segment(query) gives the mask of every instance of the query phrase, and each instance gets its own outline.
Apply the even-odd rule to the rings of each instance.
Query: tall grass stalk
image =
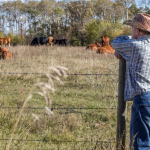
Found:
[[[29,93],[26,99],[23,104],[19,113],[19,115],[15,124],[12,132],[10,138],[6,147],[6,150],[9,150],[10,148],[13,137],[16,130],[21,117],[23,113],[23,111],[28,101],[32,98],[34,92],[35,93],[36,93],[42,96],[44,96],[45,100],[46,100],[47,106],[45,108],[48,114],[50,115],[54,115],[55,114],[51,111],[50,106],[51,108],[51,100],[49,94],[47,94],[48,90],[51,90],[53,92],[55,91],[54,86],[53,79],[54,79],[60,82],[61,85],[63,83],[60,78],[60,76],[67,77],[66,70],[67,72],[68,68],[61,66],[57,66],[55,67],[49,67],[50,73],[51,74],[46,74],[47,78],[48,78],[48,82],[47,83],[41,82],[34,84]],[[38,119],[36,115],[34,113],[33,116],[37,119]],[[38,88],[42,91],[38,91],[36,90]],[[53,70],[54,74],[54,75],[51,73]]]

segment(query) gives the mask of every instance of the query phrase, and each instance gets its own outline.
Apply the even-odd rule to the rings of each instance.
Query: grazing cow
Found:
[[[53,40],[54,41],[53,37],[50,36],[49,39],[49,43],[52,47],[53,44]]]
[[[103,46],[98,48],[97,53],[102,54],[108,53],[109,54],[114,54],[114,49],[110,46],[112,45],[106,45],[108,46]]]
[[[6,45],[7,43],[10,48],[10,40],[11,42],[10,37],[6,37],[4,38],[0,38],[0,44],[2,48],[3,44],[5,44]]]
[[[32,46],[38,46],[36,45],[40,46],[38,45],[44,45],[44,47],[46,43],[46,46],[49,42],[49,37],[36,37],[32,40],[31,45]]]
[[[11,58],[11,53],[8,49],[0,47],[0,59],[7,59]]]
[[[101,36],[102,42],[102,46],[106,46],[109,45],[109,38],[105,36]]]
[[[54,39],[54,44],[63,45],[67,46],[68,44],[68,39]]]
[[[97,51],[98,47],[101,47],[101,44],[97,42],[92,44],[91,44],[86,47],[86,49],[91,49]]]

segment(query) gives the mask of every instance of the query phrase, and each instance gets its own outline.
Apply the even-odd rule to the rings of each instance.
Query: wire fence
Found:
[[[48,74],[50,73],[37,73],[39,72],[34,73],[30,72],[31,73],[27,72],[22,72],[24,73],[20,72],[21,73],[17,72],[0,72],[0,74],[26,74],[24,75],[31,74],[38,74],[36,75],[40,74],[38,75],[44,74],[42,75]],[[113,75],[117,76],[116,75],[118,76],[118,74],[106,74],[108,73],[104,74],[96,74],[98,73],[92,74],[80,74],[74,73],[76,74],[67,74],[70,76],[71,75],[76,76],[77,75],[84,76],[89,75],[87,76],[91,75],[89,76],[93,75],[95,76],[99,75],[97,76],[102,75],[103,76],[104,75],[108,76]]]
[[[34,149],[32,146],[34,141],[39,147],[39,149],[87,149],[91,150],[106,149],[116,149],[116,139],[115,141],[116,133],[116,122],[118,90],[118,74],[109,74],[68,74],[68,78],[65,80],[63,85],[56,84],[56,92],[51,95],[52,102],[51,109],[57,117],[54,120],[48,116],[45,110],[45,104],[36,101],[44,99],[40,96],[35,95],[35,98],[33,98],[33,102],[30,102],[24,109],[24,114],[21,121],[17,132],[14,137],[12,141],[12,150],[22,146],[22,149]],[[34,83],[33,80],[38,79],[37,74],[41,78],[45,80],[46,79],[42,76],[46,73],[33,73],[25,72],[21,73],[13,72],[0,72],[0,75],[15,75],[19,74],[25,77],[2,77],[2,81],[0,87],[1,96],[0,97],[0,105],[1,119],[4,120],[0,122],[1,126],[3,126],[0,136],[0,142],[4,150],[6,146],[12,131],[13,125],[15,123],[15,119],[18,115],[20,110],[22,107],[23,101],[30,90],[32,84]],[[32,114],[36,114],[42,121],[33,121]],[[31,144],[27,144],[26,142],[31,142]],[[74,135],[78,138],[76,140]],[[29,78],[26,76],[31,75]],[[48,135],[51,133],[53,135]],[[50,131],[47,129],[50,128]]]

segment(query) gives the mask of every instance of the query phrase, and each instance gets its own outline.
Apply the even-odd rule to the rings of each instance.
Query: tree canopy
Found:
[[[130,29],[122,25],[122,22],[127,19],[132,19],[136,13],[142,12],[150,14],[149,4],[150,6],[150,0],[146,1],[147,5],[142,5],[138,8],[134,0],[73,0],[64,0],[56,2],[55,0],[43,0],[39,1],[33,0],[28,0],[24,3],[20,0],[13,0],[15,1],[2,2],[0,6],[0,28],[1,32],[5,35],[12,34],[15,36],[19,36],[29,42],[33,37],[38,36],[52,36],[55,38],[68,38],[72,45],[82,45],[90,43],[95,41],[99,41],[102,34],[109,36],[111,40],[116,36],[125,33],[131,33],[129,32],[123,32]],[[145,0],[139,1],[144,4]],[[85,40],[83,43],[83,38]]]

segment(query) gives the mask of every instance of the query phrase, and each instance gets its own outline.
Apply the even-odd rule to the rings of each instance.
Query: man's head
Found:
[[[145,31],[140,29],[134,28],[136,27],[131,27],[131,31],[132,39],[137,39],[142,36],[145,35],[150,34],[150,32]]]
[[[123,23],[124,24],[129,25],[133,28],[131,30],[132,38],[136,39],[143,35],[150,34],[150,15],[148,14],[139,13],[137,14],[136,14],[133,20],[128,20]]]

